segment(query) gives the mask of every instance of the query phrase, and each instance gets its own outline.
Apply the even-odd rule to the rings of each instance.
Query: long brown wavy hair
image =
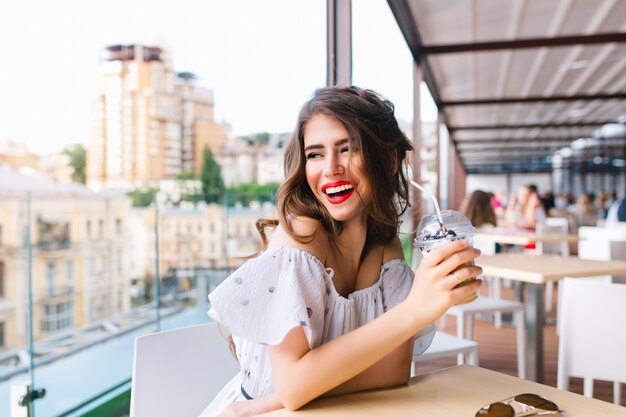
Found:
[[[413,149],[411,143],[399,127],[394,114],[394,104],[374,91],[351,86],[321,88],[315,91],[312,98],[302,107],[293,135],[284,152],[284,164],[285,180],[277,190],[277,206],[279,222],[292,237],[301,242],[311,241],[313,235],[303,236],[296,234],[287,218],[291,215],[304,216],[318,220],[331,237],[339,235],[342,230],[342,224],[332,218],[326,209],[317,199],[308,184],[305,171],[306,161],[304,150],[304,131],[307,124],[314,116],[322,114],[334,118],[342,124],[348,133],[352,147],[358,148],[363,159],[363,174],[371,189],[371,201],[367,202],[365,209],[368,220],[368,239],[377,244],[386,244],[396,236],[399,226],[399,219],[409,204],[408,182],[401,166],[408,152]],[[275,226],[275,222],[261,221],[256,225],[260,231],[265,226]]]
[[[489,194],[481,190],[475,190],[465,199],[461,210],[475,227],[480,227],[485,224],[491,224],[495,226],[497,224],[495,211],[491,205],[491,198]]]

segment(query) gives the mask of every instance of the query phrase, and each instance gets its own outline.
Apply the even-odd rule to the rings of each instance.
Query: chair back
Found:
[[[569,232],[569,224],[567,218],[553,217],[548,217],[541,223],[537,225],[537,233],[546,235],[550,234],[559,235],[567,235]],[[543,254],[552,253],[559,254],[563,256],[568,256],[570,252],[569,249],[569,244],[566,240],[562,242],[549,243],[537,242],[536,247],[537,252]]]
[[[626,285],[568,278],[559,282],[559,292],[562,292],[560,300],[561,304],[559,322],[560,332],[558,355],[557,388],[568,389],[570,376],[626,383],[626,362],[624,358],[626,347]]]
[[[626,256],[624,249],[626,246],[626,225],[615,224],[605,227],[583,227],[579,228],[578,233],[580,239],[578,243],[578,251],[579,257],[586,259],[606,260],[619,259],[624,259]]]
[[[239,371],[239,366],[230,351],[228,344],[220,332],[217,322],[164,331],[137,337],[135,343],[131,394],[130,417],[168,417],[173,416],[194,417],[200,414],[218,392]]]

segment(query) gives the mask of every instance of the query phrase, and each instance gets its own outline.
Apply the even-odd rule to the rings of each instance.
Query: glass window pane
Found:
[[[253,223],[260,217],[276,217],[271,198],[253,207],[249,201],[275,192],[246,187],[245,218],[229,215],[236,201],[226,202],[222,193],[215,204],[205,204],[199,177],[204,143],[213,150],[227,190],[237,188],[241,167],[249,168],[248,183],[261,186],[282,180],[282,146],[293,130],[301,104],[326,81],[326,2],[294,2],[290,0],[156,3],[145,0],[130,3],[114,0],[105,4],[45,5],[35,17],[25,5],[18,5],[11,13],[30,17],[33,30],[2,20],[0,37],[17,40],[1,52],[20,61],[22,69],[0,77],[0,113],[16,115],[0,124],[0,138],[16,138],[15,153],[23,156],[6,171],[0,169],[0,193],[3,197],[7,187],[16,192],[0,205],[0,250],[10,249],[0,262],[0,296],[12,309],[9,315],[0,317],[0,345],[15,364],[7,372],[20,368],[19,377],[27,377],[28,365],[17,354],[29,346],[28,334],[21,330],[32,316],[37,386],[47,388],[46,400],[36,402],[36,415],[56,415],[130,378],[134,337],[156,330],[158,286],[160,329],[207,322],[207,293],[229,274],[229,257],[256,253],[259,241]],[[26,296],[5,278],[16,276],[16,282],[26,282],[26,225],[30,223],[36,246],[32,254],[33,312],[28,312]],[[0,415],[9,414],[8,381],[1,379],[6,369],[0,365]],[[26,92],[7,82],[26,76],[34,83]],[[31,217],[27,215],[26,185],[32,182],[34,189]],[[38,366],[49,358],[48,352],[62,352],[65,360]],[[45,171],[29,178],[18,171],[22,168]],[[241,238],[227,240],[228,230],[235,230],[239,223]],[[154,192],[159,189],[159,214],[155,217]],[[79,368],[84,378],[71,378]],[[82,156],[87,163],[73,165]],[[156,242],[155,222],[160,236]]]

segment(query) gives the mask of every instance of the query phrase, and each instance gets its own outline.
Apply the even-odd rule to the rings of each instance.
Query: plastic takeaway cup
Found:
[[[423,218],[418,227],[418,234],[413,243],[415,247],[419,248],[422,254],[428,253],[440,246],[459,239],[467,240],[470,246],[473,246],[473,237],[477,232],[467,217],[458,211],[448,210],[443,210],[441,213],[441,220],[447,230],[445,234],[441,227],[438,215],[434,213]],[[457,305],[464,304],[474,301],[477,297],[477,294],[473,294],[467,298],[460,301]],[[455,288],[466,285],[475,280],[474,278],[459,283]],[[473,261],[468,265],[474,265]]]

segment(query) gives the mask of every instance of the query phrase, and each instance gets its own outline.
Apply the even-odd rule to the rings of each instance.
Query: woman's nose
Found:
[[[343,168],[341,164],[340,158],[335,155],[331,154],[326,159],[326,163],[324,169],[324,175],[329,176],[337,175],[341,173]]]

